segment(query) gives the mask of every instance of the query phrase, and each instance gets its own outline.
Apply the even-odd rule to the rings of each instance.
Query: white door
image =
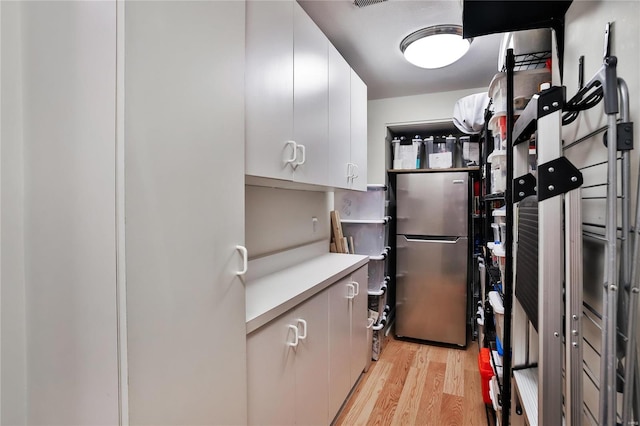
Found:
[[[302,304],[295,311],[295,319],[298,323],[301,335],[300,341],[296,351],[295,371],[296,377],[296,402],[295,406],[296,418],[296,424],[303,425],[324,425],[329,423],[328,346],[328,291],[323,291]]]
[[[294,180],[298,182],[328,185],[328,147],[327,143],[328,133],[328,47],[329,43],[326,37],[297,2],[294,2],[294,111],[294,139],[298,145],[298,155],[297,166],[294,172]]]
[[[294,146],[291,142],[293,138],[293,74],[294,70],[293,57],[293,20],[294,1],[290,0],[280,1],[247,1],[246,14],[246,174],[256,176],[291,180],[293,176],[293,166],[286,162],[295,155]],[[241,143],[240,139],[234,137],[225,143]],[[222,39],[230,39],[226,34]]]
[[[351,162],[356,165],[355,176],[352,181],[352,189],[362,190],[365,191],[367,184],[367,88],[365,84],[356,73],[352,69],[351,74]]]
[[[125,95],[126,247],[129,389],[130,424],[246,424],[246,337],[244,287],[236,273],[243,265],[236,247],[244,242],[244,37],[245,3],[240,1],[224,2],[127,2],[125,7]]]
[[[348,189],[350,185],[350,179],[348,175],[351,170],[350,159],[351,132],[350,128],[351,80],[351,69],[349,65],[333,45],[329,43],[329,75],[329,94],[329,119],[328,142],[329,146],[328,169],[330,184],[335,187]]]
[[[368,306],[367,283],[367,265],[360,268],[352,274],[351,280],[356,287],[356,295],[352,302],[351,333],[351,383],[354,384],[362,372],[366,364],[367,358],[371,356],[371,349],[367,338]]]
[[[335,416],[348,394],[351,388],[351,316],[352,300],[356,291],[351,283],[351,279],[348,277],[341,280],[329,288],[329,369],[330,399],[329,406],[331,420]]]
[[[297,347],[290,346],[297,341],[296,334],[297,322],[293,312],[288,312],[247,336],[247,345],[248,403],[248,425],[295,425],[295,405],[296,397],[295,367]]]

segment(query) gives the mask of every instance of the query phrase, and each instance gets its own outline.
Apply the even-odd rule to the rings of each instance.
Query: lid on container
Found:
[[[503,156],[506,157],[506,150],[494,150],[487,158],[487,162],[490,163],[491,163],[494,158],[499,159],[497,158]]]
[[[468,136],[461,136],[459,139],[460,141],[464,143],[469,142],[470,142],[470,137]]]
[[[456,137],[452,136],[454,135],[451,135],[451,134],[444,139],[448,142],[454,142],[456,141]]]
[[[400,139],[398,137],[394,137],[391,142],[392,144],[396,143],[400,143]]]
[[[502,206],[502,207],[493,210],[492,215],[495,216],[500,216],[502,217],[506,216],[506,206]]]
[[[408,140],[406,137],[402,136],[400,138],[400,144],[403,145],[411,145],[412,143],[412,141]]]
[[[413,139],[412,138],[412,142],[420,142],[420,144],[423,140],[420,135],[415,135]]]
[[[490,303],[492,307],[494,312],[498,314],[504,314],[504,308],[501,296],[500,295],[497,291],[491,291],[488,293],[489,299],[489,303]]]
[[[498,257],[505,257],[506,255],[505,251],[501,243],[499,242],[494,242],[494,246],[492,250],[493,255],[497,256]]]

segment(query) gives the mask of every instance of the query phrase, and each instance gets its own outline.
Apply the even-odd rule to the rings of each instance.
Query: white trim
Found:
[[[116,225],[116,280],[117,312],[118,360],[119,414],[119,426],[129,426],[129,421],[127,329],[126,277],[125,224],[125,134],[124,130],[125,108],[125,91],[124,87],[125,77],[124,69],[125,49],[125,0],[116,0],[116,7],[116,137],[115,141],[116,157],[115,171],[116,179],[115,183],[116,187],[115,213]]]

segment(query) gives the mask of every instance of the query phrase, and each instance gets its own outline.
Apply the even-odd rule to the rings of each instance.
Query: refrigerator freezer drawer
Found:
[[[397,204],[397,234],[408,235],[434,235],[467,236],[469,211],[468,200],[469,189],[468,182],[468,174],[464,172],[441,172],[439,173],[401,174],[397,176],[396,194]]]
[[[396,334],[400,336],[451,344],[466,345],[467,268],[468,240],[464,237],[448,239],[397,235],[397,271],[396,290],[397,294],[396,309]]]

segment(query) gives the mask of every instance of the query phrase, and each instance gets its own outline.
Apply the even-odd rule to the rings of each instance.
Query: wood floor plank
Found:
[[[392,371],[390,372],[389,379],[380,393],[378,399],[376,406],[369,419],[369,424],[385,425],[389,425],[395,415],[395,411],[407,377],[408,372],[418,349],[420,345],[413,343],[404,346],[401,341],[396,341],[393,352],[389,358],[385,358],[393,363]],[[395,349],[400,347],[400,351]]]
[[[476,367],[476,370],[465,370],[465,383],[464,402],[463,425],[474,426],[482,426],[486,425],[486,413],[481,391],[481,378],[479,372]]]
[[[478,371],[478,346],[477,342],[470,342],[465,352],[465,364],[464,366],[465,370],[471,370]]]
[[[441,426],[458,426],[463,425],[463,414],[464,398],[460,396],[443,393],[438,422],[437,424]]]
[[[436,362],[446,363],[448,359],[448,354],[452,349],[444,347],[436,346],[430,346],[429,353],[429,360]]]
[[[416,419],[425,383],[427,379],[428,369],[426,365],[419,367],[410,367],[402,392],[399,399],[393,419],[391,424],[398,425],[412,425],[416,424]]]
[[[427,379],[424,384],[415,424],[420,425],[437,425],[436,421],[438,420],[443,391],[444,382],[446,367],[445,363],[429,361]]]
[[[385,387],[388,379],[393,368],[392,364],[382,360],[376,362],[375,367],[369,370],[369,376],[365,387],[364,385],[355,391],[362,391],[352,396],[352,404],[348,404],[336,421],[335,425],[366,425],[375,407],[380,394]]]
[[[447,357],[447,367],[445,377],[443,392],[453,395],[463,397],[464,395],[464,367],[463,360],[466,355],[464,351],[460,350],[449,350]]]

